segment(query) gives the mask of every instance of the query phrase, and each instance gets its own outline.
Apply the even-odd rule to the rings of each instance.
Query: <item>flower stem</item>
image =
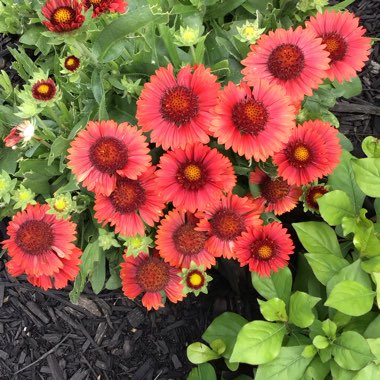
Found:
[[[197,62],[195,51],[194,47],[192,44],[190,47],[191,57],[192,55],[193,64],[196,64]]]

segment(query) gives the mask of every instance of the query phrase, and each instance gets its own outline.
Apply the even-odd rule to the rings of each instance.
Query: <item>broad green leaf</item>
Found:
[[[304,380],[325,380],[327,375],[330,373],[330,364],[329,362],[323,363],[320,358],[316,356],[307,368],[303,378],[301,379]]]
[[[351,371],[341,368],[338,364],[333,361],[331,361],[330,367],[331,365],[331,370],[332,378],[335,380],[353,380],[357,372],[355,371]]]
[[[363,334],[364,337],[367,338],[371,338],[373,339],[380,338],[380,315],[379,315],[370,323]]]
[[[226,348],[226,346],[222,339],[217,339],[213,341],[210,344],[211,349],[219,355],[221,355],[225,352]]]
[[[241,5],[247,1],[245,0],[230,0],[227,2],[220,3],[208,8],[205,17],[205,19],[211,19],[223,17],[237,8]]]
[[[70,144],[70,140],[67,139],[62,136],[58,136],[56,140],[53,143],[51,147],[50,152],[48,159],[48,164],[49,166],[53,162],[56,157],[61,157],[62,155],[66,155],[66,151]]]
[[[363,216],[361,220],[357,224],[353,241],[355,247],[360,253],[360,257],[371,256],[377,256],[380,251],[380,241],[375,234],[374,223]]]
[[[313,358],[306,358],[301,355],[305,346],[297,346],[293,347],[282,347],[278,356],[272,361],[266,364],[259,366],[254,380],[298,380],[302,379],[308,365],[312,362]]]
[[[359,370],[361,369],[374,359],[369,346],[365,338],[359,334],[355,332],[351,331],[347,331],[342,333],[342,335],[335,340],[332,347],[332,353],[334,357],[335,362],[341,367],[347,370]]]
[[[309,252],[321,254],[332,254],[341,257],[341,253],[338,241],[334,230],[329,226],[325,223],[321,222],[309,222],[293,223],[292,225],[296,231],[298,237],[305,248]]]
[[[204,344],[200,342],[196,342],[191,344],[187,347],[187,356],[190,362],[194,364],[199,364],[207,362],[211,360],[217,359],[221,356],[219,355]]]
[[[341,2],[340,2],[337,4],[328,8],[328,9],[335,10],[340,10],[344,9],[356,1],[354,0],[345,0]]]
[[[322,322],[322,329],[326,335],[328,337],[333,340],[334,338],[335,340],[337,329],[337,325],[332,321],[328,319]]]
[[[337,284],[332,290],[330,295],[325,303],[326,306],[332,307],[350,316],[358,316],[363,315],[370,311],[372,307],[375,294],[371,289],[357,282],[349,280],[345,280]]]
[[[293,324],[299,327],[304,328],[308,327],[314,322],[315,316],[312,310],[315,305],[320,301],[320,298],[311,296],[305,293],[297,291],[290,296],[289,319],[289,323]]]
[[[305,347],[302,353],[302,356],[306,358],[312,358],[316,355],[317,351],[316,347],[315,346],[311,344],[306,346]]]
[[[373,273],[372,274],[372,278],[376,284],[376,291],[377,305],[380,310],[380,274],[379,272],[375,272]]]
[[[362,159],[357,159],[352,161],[353,169],[355,174],[355,178],[358,185],[364,193],[372,197],[380,197],[380,158],[364,158]]]
[[[338,132],[338,136],[340,141],[340,145],[341,145],[343,149],[349,152],[350,152],[354,149],[353,146],[352,142],[342,133],[340,132]]]
[[[353,379],[354,380],[372,380],[379,379],[380,377],[380,366],[375,364],[376,363],[371,363],[359,371]]]
[[[362,91],[362,85],[361,81],[359,77],[355,77],[349,81],[344,81],[342,84],[337,81],[332,82],[332,84],[335,88],[335,97],[339,97],[343,96],[344,98],[348,99],[354,96],[360,95]],[[354,1],[348,0],[352,2]]]
[[[230,312],[225,312],[213,320],[202,336],[202,339],[206,341],[209,345],[210,343],[217,339],[221,339],[225,343],[226,347],[225,351],[223,353],[223,357],[230,358],[231,354],[237,338],[237,336],[242,327],[248,322],[247,320],[238,314]]]
[[[372,353],[376,358],[377,361],[380,361],[380,338],[375,338],[377,339],[367,339],[367,343],[369,344],[370,349]]]
[[[99,294],[100,292],[103,288],[105,281],[105,268],[106,264],[105,259],[105,254],[103,250],[101,250],[99,258],[99,260],[94,263],[94,267],[93,272],[90,277],[90,281],[92,286],[92,288],[95,294]]]
[[[192,369],[187,378],[187,380],[217,380],[216,374],[214,369],[212,365],[208,363],[204,363],[197,366],[198,367]]]
[[[276,323],[272,323],[264,321],[254,321],[245,325],[240,331],[238,335],[237,340],[230,359],[231,362],[240,362],[254,365],[263,364],[272,361],[279,354],[281,346],[286,330],[284,324]]]
[[[354,209],[352,203],[350,199],[346,193],[340,190],[335,190],[325,194],[317,200],[319,206],[319,210],[321,215],[325,221],[331,225],[335,226],[341,224],[343,217],[355,217]]]
[[[374,257],[367,259],[369,260],[361,261],[361,267],[365,272],[369,273],[376,272],[380,272],[380,256],[376,256]]]
[[[26,173],[31,172],[52,177],[52,176],[56,176],[61,174],[58,162],[54,162],[48,166],[46,160],[42,159],[27,159],[19,162],[19,171],[15,174],[19,175],[23,175]]]
[[[14,174],[16,170],[17,166],[17,161],[19,157],[19,151],[4,147],[0,149],[0,171],[4,170],[9,174]]]
[[[230,359],[225,358],[224,361],[226,365],[229,370],[234,372],[235,370],[236,372],[240,365],[240,363],[235,363],[237,362],[232,363],[228,360]]]
[[[261,277],[257,274],[255,272],[251,272],[252,283],[257,292],[263,297],[268,300],[276,297],[281,299],[287,304],[290,296],[292,283],[292,276],[291,272],[288,267],[284,267],[283,269],[279,269],[278,272],[272,272],[270,277]]]
[[[280,321],[284,322],[288,319],[286,311],[286,306],[285,302],[281,299],[277,298],[274,298],[267,301],[263,301],[258,299],[258,302],[260,306],[260,309],[261,313],[267,321]]]
[[[337,273],[343,268],[349,265],[349,262],[341,257],[330,255],[332,254],[321,254],[307,253],[303,256],[305,256],[308,262],[312,269],[314,274],[319,281],[324,285]]]
[[[313,339],[313,345],[318,349],[323,349],[327,348],[330,344],[330,342],[328,338],[324,336],[318,335]]]
[[[337,168],[333,172],[328,179],[328,184],[335,190],[341,190],[345,192],[350,198],[355,210],[355,214],[358,214],[362,207],[365,195],[362,191],[358,186],[356,182],[352,166],[352,160],[353,156],[347,151],[343,151],[341,157],[341,161]]]
[[[362,149],[368,158],[380,158],[380,139],[377,138],[373,136],[367,136],[362,142]]]

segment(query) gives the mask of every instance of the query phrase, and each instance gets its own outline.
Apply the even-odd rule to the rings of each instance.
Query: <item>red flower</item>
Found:
[[[40,80],[35,83],[32,87],[32,95],[35,99],[43,101],[48,101],[54,98],[54,97],[56,93],[56,87],[55,82],[51,79],[50,78],[46,80]]]
[[[187,145],[185,150],[177,149],[173,151],[169,151],[161,157],[159,165],[160,169],[157,172],[157,190],[161,193],[164,200],[168,202],[172,201],[175,207],[193,212],[197,210],[204,210],[208,204],[212,203],[217,199],[225,192],[230,192],[235,185],[236,179],[232,165],[228,158],[224,156],[216,150],[204,145],[197,143],[198,144]]]
[[[48,0],[42,8],[42,13],[48,20],[43,21],[44,24],[50,31],[60,33],[75,30],[81,27],[85,19],[85,17],[81,14],[82,10],[82,3],[80,3],[76,0]]]
[[[156,71],[156,74],[151,76],[150,82],[146,83],[137,104],[137,110],[136,117],[144,132],[152,131],[150,137],[152,142],[162,146],[164,150],[178,148],[184,149],[186,145],[198,142],[206,144],[209,142],[208,130],[212,119],[211,111],[217,101],[217,93],[220,86],[216,81],[217,77],[211,74],[209,69],[205,69],[203,65],[192,68],[188,65],[180,70],[176,79],[173,73],[173,68],[170,63],[167,68],[162,67]]]
[[[158,227],[156,240],[157,248],[161,257],[171,265],[176,267],[189,268],[192,261],[198,266],[202,265],[209,268],[216,263],[214,255],[206,249],[205,244],[207,237],[205,232],[196,231],[196,223],[198,220],[192,215],[177,210],[173,210],[163,219]]]
[[[54,279],[54,287],[58,288],[66,286],[68,280],[73,280],[79,271],[79,258],[81,251],[72,243],[76,239],[75,234],[76,224],[64,219],[59,219],[53,214],[46,214],[50,206],[37,204],[35,205],[29,205],[24,211],[17,213],[9,224],[7,231],[9,238],[3,242],[3,246],[8,249],[8,253],[11,259],[6,265],[11,275],[16,276],[26,273],[30,282],[46,289],[53,287],[51,280]]]
[[[117,176],[127,177],[134,180],[150,166],[150,159],[148,145],[141,131],[127,123],[118,124],[112,120],[109,121],[89,122],[84,130],[80,131],[71,144],[71,148],[69,150],[68,165],[72,170],[79,182],[83,181],[83,185],[89,190],[109,196],[115,190]]]
[[[281,150],[282,146],[286,143],[295,124],[295,110],[282,87],[259,80],[252,91],[245,82],[237,86],[230,81],[219,94],[219,102],[215,108],[215,116],[210,127],[219,144],[224,144],[227,150],[231,147],[234,152],[249,159],[266,161],[274,152]]]
[[[226,258],[235,258],[234,247],[237,238],[246,230],[248,226],[259,226],[263,223],[259,216],[264,210],[264,202],[260,200],[255,200],[244,197],[240,197],[234,194],[229,194],[213,204],[208,206],[204,212],[196,214],[200,219],[196,230],[207,232],[209,237],[205,244],[208,250],[218,257],[222,256]]]
[[[114,191],[108,196],[97,193],[95,199],[95,218],[104,225],[109,222],[111,226],[115,226],[115,232],[126,236],[145,235],[145,230],[144,222],[150,226],[154,226],[154,222],[158,222],[162,213],[162,209],[165,207],[164,202],[157,193],[155,170],[153,165],[135,180],[122,177],[118,177]]]
[[[86,10],[90,8],[92,5],[93,9],[93,12],[92,17],[97,17],[101,14],[108,11],[114,13],[112,12],[124,13],[126,12],[126,8],[129,4],[123,0],[84,0],[84,6]]]
[[[261,276],[270,276],[271,271],[277,272],[279,268],[286,267],[290,255],[294,253],[294,247],[291,239],[285,228],[278,222],[274,222],[267,225],[259,227],[249,227],[247,232],[243,232],[242,236],[237,239],[235,247],[236,256],[241,266],[249,264],[249,270],[257,273]]]
[[[164,306],[162,298],[162,292],[174,303],[183,300],[183,286],[181,283],[180,271],[166,263],[158,257],[153,257],[141,252],[136,258],[132,256],[123,255],[125,262],[120,264],[121,268],[120,275],[122,283],[122,288],[124,293],[128,298],[133,299],[141,293],[145,293],[142,299],[142,303],[148,310],[157,309]]]
[[[331,60],[327,74],[331,81],[336,80],[340,82],[351,79],[356,76],[358,71],[362,69],[369,56],[371,45],[370,46],[371,39],[363,36],[366,31],[363,27],[359,26],[359,19],[353,14],[347,11],[343,12],[327,11],[322,14],[318,13],[316,17],[312,17],[306,23],[306,29],[312,32],[316,37],[321,38],[327,52],[329,52]]]
[[[261,197],[267,202],[266,211],[273,211],[276,215],[280,215],[295,208],[302,193],[301,187],[290,185],[280,177],[272,178],[258,168],[257,168],[252,172],[250,173],[249,182],[253,184],[257,184],[259,187]]]
[[[66,57],[65,61],[64,62],[64,67],[68,70],[72,72],[76,71],[79,68],[80,64],[80,59],[73,55]]]
[[[319,211],[319,205],[317,201],[320,197],[329,192],[328,188],[324,185],[322,184],[320,185],[313,186],[309,186],[305,189],[304,194],[305,209],[310,211],[312,212]]]
[[[16,128],[18,127],[13,127],[15,128],[12,128],[9,134],[3,140],[6,147],[12,147],[19,143],[23,138],[18,129]]]

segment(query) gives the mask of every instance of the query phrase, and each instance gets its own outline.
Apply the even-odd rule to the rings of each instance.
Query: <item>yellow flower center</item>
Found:
[[[59,199],[55,201],[54,205],[54,209],[59,212],[61,212],[65,210],[67,206],[67,204],[65,200],[63,199]]]
[[[92,4],[98,4],[102,2],[102,0],[90,0],[88,1]]]
[[[21,201],[25,201],[30,199],[30,193],[27,191],[21,191],[19,194],[19,200]]]
[[[317,191],[314,195],[313,193],[313,200],[316,204],[317,203],[317,199],[318,199],[325,194],[318,192]]]
[[[73,58],[69,58],[66,63],[68,66],[72,66],[76,63],[75,62]]]
[[[182,35],[182,39],[185,43],[190,44],[196,42],[197,37],[197,33],[193,30],[189,29],[191,30],[186,30]]]
[[[256,33],[256,31],[254,27],[252,26],[248,26],[243,28],[242,33],[246,38],[250,38],[254,36]]]
[[[53,18],[55,22],[59,24],[62,23],[68,23],[72,21],[73,17],[73,9],[69,7],[63,7],[56,9],[53,15]]]
[[[272,248],[268,245],[262,245],[262,246],[258,248],[257,252],[258,256],[262,259],[268,259],[272,256],[273,252]]]
[[[45,84],[41,84],[37,87],[36,91],[41,94],[46,94],[48,93],[50,88],[49,85]]]
[[[195,272],[196,273],[192,273],[189,277],[189,280],[190,284],[194,286],[198,286],[202,283],[203,279],[201,275],[200,274]]]
[[[297,146],[293,154],[295,159],[298,161],[304,162],[308,160],[310,156],[310,153],[308,148],[302,145],[298,146]]]
[[[134,249],[137,249],[141,247],[142,249],[143,245],[143,242],[141,238],[135,237],[137,238],[133,238],[130,242],[130,246]]]
[[[190,164],[184,168],[184,175],[188,181],[193,182],[199,181],[202,177],[202,171],[200,167],[194,164]]]
[[[0,191],[2,191],[6,189],[6,185],[7,183],[4,179],[0,179]]]

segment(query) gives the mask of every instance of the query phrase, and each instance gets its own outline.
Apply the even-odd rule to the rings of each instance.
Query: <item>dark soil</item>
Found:
[[[192,366],[186,358],[186,345],[199,339],[213,318],[227,310],[239,313],[249,320],[259,317],[255,293],[251,286],[248,272],[234,262],[220,261],[218,271],[213,270],[211,274],[214,278],[210,285],[209,294],[198,297],[189,297],[177,305],[169,303],[165,308],[155,312],[147,312],[138,301],[131,301],[124,297],[120,290],[94,295],[90,288],[86,289],[78,305],[71,304],[68,295],[70,287],[62,291],[45,292],[32,286],[21,277],[17,279],[10,278],[4,269],[4,265],[0,260],[0,380],[26,380],[43,379],[63,380],[106,379],[113,380],[122,379],[145,380],[185,379]],[[372,57],[361,74],[364,89],[362,95],[346,101],[340,100],[334,110],[341,123],[340,130],[353,142],[355,155],[361,156],[361,141],[368,135],[380,136],[380,47],[378,43],[373,49]],[[380,0],[359,0],[349,7],[360,17],[370,36],[380,37]],[[10,68],[11,58],[6,48],[14,45],[15,39],[0,36],[0,69],[6,69],[14,83],[19,83],[19,79]],[[296,214],[290,213],[286,225]]]

